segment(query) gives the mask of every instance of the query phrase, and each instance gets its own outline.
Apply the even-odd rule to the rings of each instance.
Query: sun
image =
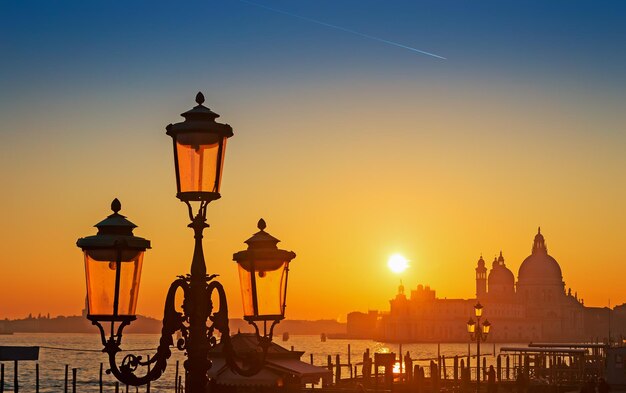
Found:
[[[399,254],[394,254],[389,257],[387,265],[391,271],[398,274],[404,272],[409,266],[408,261],[406,258]]]

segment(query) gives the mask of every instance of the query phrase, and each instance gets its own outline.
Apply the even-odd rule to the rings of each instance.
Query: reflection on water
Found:
[[[41,333],[39,334],[19,334],[0,336],[0,345],[40,346],[40,392],[47,393],[63,391],[65,376],[65,365],[69,365],[69,377],[71,386],[72,368],[77,368],[77,392],[98,392],[99,369],[101,361],[107,367],[108,357],[101,352],[100,336],[96,334],[57,334]],[[348,345],[350,345],[351,364],[361,363],[363,354],[368,349],[373,353],[400,352],[400,345],[382,343],[369,340],[344,339],[321,341],[319,335],[291,335],[287,342],[275,340],[276,343],[289,349],[293,346],[295,350],[304,351],[302,361],[309,362],[312,354],[314,364],[327,366],[327,355],[332,355],[333,363],[336,355],[341,355],[341,363],[347,363]],[[438,344],[402,344],[402,353],[409,351],[413,359],[424,359],[417,364],[428,364],[428,359],[436,358],[438,353],[449,358],[455,355],[467,356],[469,350],[471,354],[475,354],[475,344],[462,343],[437,345]],[[130,334],[123,337],[122,348],[141,350],[136,353],[144,356],[153,355],[158,344],[159,336],[154,334]],[[165,373],[159,380],[152,383],[152,391],[174,391],[174,386],[176,361],[180,361],[180,371],[182,375],[184,357],[182,352],[174,349]],[[19,378],[21,391],[32,393],[35,389],[35,362],[24,362],[19,363]],[[3,362],[5,369],[5,391],[13,391],[13,362]],[[114,376],[105,374],[103,378],[106,391],[113,391],[115,380]],[[494,345],[488,342],[480,346],[483,354],[494,352]],[[495,350],[499,351],[500,346],[518,346],[523,344],[495,344]],[[118,364],[124,356],[123,352],[118,355]],[[493,357],[487,357],[488,364],[492,363]],[[72,349],[63,350],[58,348]]]

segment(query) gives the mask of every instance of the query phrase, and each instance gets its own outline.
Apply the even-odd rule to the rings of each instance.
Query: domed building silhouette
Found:
[[[473,315],[473,307],[478,300],[484,307],[483,316],[489,320],[493,326],[489,341],[510,342],[546,341],[559,342],[589,340],[592,333],[597,333],[600,329],[598,322],[606,312],[607,308],[595,308],[585,307],[583,301],[566,289],[561,267],[554,257],[549,254],[545,239],[539,227],[532,244],[531,254],[523,260],[519,268],[516,281],[513,273],[507,266],[502,251],[494,259],[489,270],[481,254],[475,269],[476,299],[459,299],[437,298],[434,289],[420,285],[407,296],[403,285],[394,299],[390,300],[390,312],[380,315],[375,338],[390,342],[424,342],[467,341],[466,320]]]

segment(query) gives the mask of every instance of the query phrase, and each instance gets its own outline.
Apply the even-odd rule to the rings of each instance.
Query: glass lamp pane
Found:
[[[255,273],[256,283],[256,287],[258,302],[258,313],[260,316],[283,315],[284,298],[286,279],[286,270],[287,262],[281,262],[281,268],[274,270],[269,270],[265,271],[260,269]]]
[[[135,315],[143,257],[144,252],[135,250],[124,250],[122,254],[121,263],[115,262],[117,258],[117,251],[113,249],[107,250],[85,250],[85,262],[89,315]],[[118,265],[121,265],[119,290],[118,309],[114,310],[116,277]]]
[[[179,192],[219,192],[221,173],[222,170],[226,138],[204,133],[186,133],[178,135],[176,142],[180,188]],[[220,158],[219,149],[220,142],[222,142],[222,153]]]
[[[238,265],[239,270],[240,284],[242,299],[243,310],[244,316],[254,316],[253,299],[253,294],[251,280],[251,272],[240,265]]]
[[[253,271],[251,262],[244,262],[239,265],[239,269],[244,315],[248,317],[282,316],[284,311],[286,279],[286,275],[288,262],[280,261],[267,261],[255,261],[255,271]],[[253,288],[252,279],[252,274],[254,274],[255,288]],[[257,299],[256,308],[254,303],[255,294]]]
[[[485,322],[482,327],[483,332],[484,334],[488,334],[490,330],[490,323],[486,322]]]
[[[482,316],[482,311],[483,307],[479,304],[474,307],[475,309],[475,315],[478,319],[479,318]]]

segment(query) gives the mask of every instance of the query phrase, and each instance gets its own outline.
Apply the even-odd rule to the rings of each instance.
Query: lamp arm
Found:
[[[261,337],[257,328],[256,335],[259,340],[259,345],[262,350],[262,355],[259,359],[258,352],[253,353],[249,353],[244,356],[237,355],[232,345],[228,321],[228,306],[225,292],[222,285],[218,281],[211,281],[207,287],[209,299],[213,291],[217,291],[219,298],[219,310],[209,317],[213,323],[209,329],[210,339],[215,328],[221,333],[220,341],[227,365],[232,371],[240,375],[248,377],[258,374],[261,370],[264,364],[268,349],[271,342],[271,338]],[[238,363],[249,364],[249,367],[242,367]]]
[[[119,341],[112,337],[108,340],[103,351],[107,353],[109,358],[109,365],[110,369],[105,372],[111,373],[122,383],[133,386],[137,386],[144,385],[159,378],[165,370],[167,365],[167,361],[171,355],[170,347],[174,345],[172,336],[176,331],[185,329],[183,323],[186,319],[181,312],[176,311],[175,304],[175,298],[176,292],[180,287],[186,294],[190,288],[184,277],[180,277],[172,283],[168,291],[165,304],[161,335],[159,344],[156,354],[152,357],[144,361],[142,356],[138,356],[133,354],[129,354],[124,357],[119,368],[116,362],[116,354],[121,351],[120,346],[122,325],[118,332]],[[134,373],[139,366],[147,366],[153,364],[155,365],[143,376],[138,376]],[[179,349],[182,344],[180,342],[176,344]]]

